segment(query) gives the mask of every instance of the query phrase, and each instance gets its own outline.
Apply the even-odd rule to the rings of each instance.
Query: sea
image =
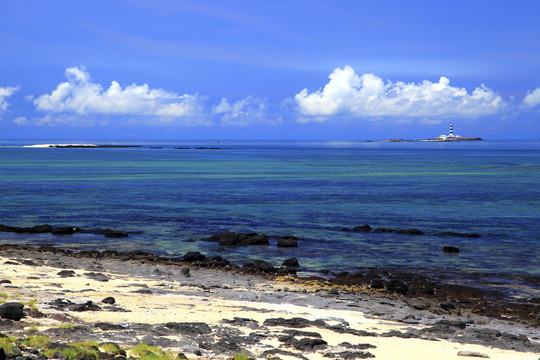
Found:
[[[114,229],[128,232],[130,237],[118,239],[87,233],[65,236],[0,233],[0,244],[51,244],[62,248],[129,251],[140,250],[180,259],[187,251],[199,251],[207,255],[220,255],[239,264],[252,259],[263,259],[278,267],[287,258],[296,257],[301,265],[299,275],[310,275],[326,269],[332,274],[368,268],[393,269],[423,273],[448,282],[499,290],[515,300],[540,296],[540,141],[386,142],[336,141],[118,140],[0,140],[0,224],[19,226],[46,224],[54,226],[75,226],[85,229]],[[270,236],[270,246],[221,247],[216,243],[201,240],[224,231],[265,233]],[[373,228],[418,229],[427,235],[412,235],[377,232],[354,232],[343,230],[366,224]],[[24,147],[37,144],[90,144],[135,145],[139,147],[74,148]],[[280,236],[298,236],[298,248],[277,248],[276,243]],[[447,231],[480,235],[476,238],[438,235]],[[461,252],[450,254],[442,251],[444,246],[458,247]]]

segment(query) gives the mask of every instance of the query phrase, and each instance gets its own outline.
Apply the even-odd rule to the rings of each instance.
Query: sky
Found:
[[[490,139],[540,139],[540,0],[417,1],[311,0],[263,1],[100,0],[84,1],[0,0],[0,139],[167,139],[294,140],[364,140],[432,138],[447,133],[452,122],[455,134]]]

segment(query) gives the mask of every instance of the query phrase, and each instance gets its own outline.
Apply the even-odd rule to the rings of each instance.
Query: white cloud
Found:
[[[221,123],[225,125],[247,126],[251,125],[276,124],[280,122],[281,118],[274,115],[270,114],[269,107],[265,99],[257,98],[249,95],[248,97],[231,103],[225,98],[222,99],[220,103],[212,108],[212,113],[221,115]]]
[[[0,87],[0,111],[5,111],[9,105],[9,104],[6,99],[12,95],[13,93],[19,89],[18,85],[17,87]]]
[[[17,118],[13,120],[13,124],[14,123],[18,125],[24,125],[28,122],[25,121],[27,120],[26,117],[17,117]]]
[[[532,108],[540,104],[540,87],[532,91],[529,91],[523,101],[523,105],[527,107]]]
[[[371,74],[364,74],[359,77],[349,65],[343,69],[337,68],[329,76],[330,80],[323,89],[310,93],[306,88],[294,96],[296,103],[304,121],[312,117],[317,121],[321,121],[321,117],[326,117],[339,115],[368,117],[387,116],[428,117],[438,116],[443,117],[459,116],[474,117],[501,112],[506,107],[505,102],[490,89],[482,85],[474,90],[469,94],[465,88],[452,87],[448,78],[442,76],[438,82],[424,81],[418,84],[401,82],[384,81],[378,76]]]
[[[57,113],[85,115],[115,115],[134,116],[144,118],[159,118],[164,122],[171,123],[180,121],[182,124],[198,122],[203,111],[203,104],[198,94],[191,95],[187,94],[181,95],[161,89],[152,89],[146,84],[140,85],[132,84],[123,88],[118,82],[112,81],[109,88],[105,89],[99,84],[93,83],[88,72],[83,68],[71,67],[65,71],[68,81],[60,83],[50,94],[41,95],[33,101],[38,110]]]

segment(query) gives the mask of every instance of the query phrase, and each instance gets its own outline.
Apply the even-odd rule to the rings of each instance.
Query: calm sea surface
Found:
[[[49,243],[67,247],[149,251],[176,257],[195,250],[208,254],[219,254],[233,261],[261,258],[279,266],[285,258],[296,256],[304,269],[329,269],[333,271],[350,271],[360,267],[394,267],[430,272],[463,283],[473,282],[505,289],[508,294],[538,296],[540,287],[540,141],[490,141],[451,143],[424,143],[248,141],[161,141],[5,140],[0,142],[0,224],[24,226],[47,223],[54,226],[74,225],[83,228],[111,228],[130,232],[128,239],[109,239],[99,235],[79,234],[71,236],[0,234],[0,243]],[[275,236],[295,235],[300,239],[297,249],[278,249],[273,238],[270,246],[221,248],[217,244],[199,241],[191,242],[221,231],[257,232]],[[402,235],[389,233],[354,233],[341,230],[364,224],[395,229],[415,228],[428,233],[447,231],[480,234],[480,238]],[[143,145],[138,148],[59,149],[21,147],[40,143],[92,143]],[[461,248],[459,255],[444,254],[441,247],[449,245]],[[203,146],[223,149],[174,149]]]

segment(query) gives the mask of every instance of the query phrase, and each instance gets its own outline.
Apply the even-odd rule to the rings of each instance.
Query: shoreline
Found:
[[[403,288],[417,291],[418,287],[438,288],[436,287],[474,289],[490,300],[496,299],[499,303],[540,303],[539,283],[540,277],[534,273],[507,273],[472,270],[462,272],[459,268],[449,269],[395,265],[352,266],[334,268],[319,264],[306,265],[299,256],[300,263],[293,266],[280,265],[285,258],[298,255],[298,249],[306,245],[298,242],[303,240],[294,236],[270,235],[250,233],[221,232],[223,233],[207,233],[184,241],[214,244],[211,249],[204,246],[195,249],[211,254],[206,261],[219,256],[219,261],[213,261],[212,266],[226,267],[230,261],[240,267],[257,259],[266,263],[261,272],[274,273],[298,273],[300,277],[318,277],[328,280],[352,283],[384,289],[389,282],[401,281],[401,285],[397,287],[393,286],[392,291],[403,292]],[[119,241],[139,233],[107,228],[80,228],[76,226],[53,226],[46,224],[20,227],[0,224],[0,233],[11,233],[24,236],[20,241],[15,238],[6,238],[1,242],[40,247],[44,245],[61,246],[74,252],[100,249],[105,252],[113,248],[106,244],[110,241]],[[482,234],[451,231],[424,231],[417,229],[373,228],[369,225],[363,225],[350,228],[340,228],[339,231],[350,233],[371,233],[375,236],[383,236],[390,233],[403,238],[411,237],[434,236],[449,239],[439,244],[440,256],[453,258],[466,251],[457,247],[452,239],[459,238],[481,238]],[[180,252],[173,254],[145,247],[141,250],[152,256],[181,260],[184,255]],[[105,238],[92,245],[81,245],[76,238],[80,236],[93,236]],[[267,247],[281,250],[280,260],[266,256],[261,250]],[[238,255],[235,251],[246,252],[251,247],[259,256],[246,258]],[[31,241],[42,235],[50,236],[36,241]],[[74,237],[69,245],[62,240]],[[124,248],[125,253],[136,249]]]
[[[462,308],[434,309],[419,297],[409,297],[355,284],[338,284],[320,278],[300,279],[290,275],[250,273],[240,267],[224,268],[205,267],[203,263],[181,261],[140,252],[124,253],[89,251],[73,252],[51,247],[5,246],[0,247],[2,291],[10,302],[33,299],[41,316],[32,310],[15,326],[1,322],[0,333],[12,336],[27,336],[30,331],[38,331],[58,341],[113,341],[124,347],[135,346],[137,341],[184,353],[190,358],[226,358],[244,350],[258,358],[267,358],[272,353],[283,359],[322,359],[325,354],[338,358],[354,358],[370,354],[381,359],[391,359],[397,356],[403,359],[459,359],[467,352],[487,355],[493,359],[536,359],[540,348],[540,335],[538,323],[523,324],[511,318],[496,318]],[[70,332],[58,330],[65,323],[74,325],[79,330]],[[108,297],[116,298],[115,305],[105,305],[100,301]],[[364,348],[349,348],[343,343],[372,345]]]

